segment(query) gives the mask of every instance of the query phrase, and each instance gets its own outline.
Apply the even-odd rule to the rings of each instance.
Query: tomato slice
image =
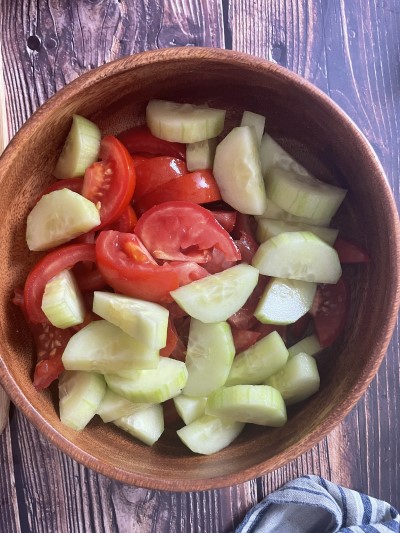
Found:
[[[227,261],[223,252],[216,248],[212,248],[211,257],[209,261],[203,265],[209,274],[214,274],[222,271],[235,265],[237,261]]]
[[[49,323],[41,308],[42,298],[47,282],[63,270],[72,268],[77,263],[83,261],[93,262],[96,260],[95,253],[95,246],[92,244],[70,244],[51,251],[46,255],[33,267],[26,280],[24,290],[24,299],[26,311],[29,319],[33,324],[44,323]]]
[[[315,330],[319,341],[322,347],[327,347],[333,344],[343,332],[346,321],[348,309],[348,288],[342,277],[336,284],[326,284],[318,286],[312,308],[310,312],[313,317]]]
[[[124,233],[132,233],[136,225],[138,219],[136,214],[134,210],[131,205],[128,205],[123,212],[119,218],[109,225],[102,229],[113,230],[118,231]]]
[[[237,354],[247,349],[257,342],[261,336],[261,333],[256,331],[241,329],[235,327],[231,327],[232,334],[236,352]]]
[[[254,217],[237,212],[236,223],[232,234],[239,249],[242,257],[242,261],[251,264],[252,259],[259,246],[255,238],[256,223]]]
[[[132,199],[135,187],[136,179],[134,163],[129,153],[120,141],[113,136],[109,135],[101,139],[100,148],[100,162],[96,162],[87,169],[85,173],[83,182],[82,195],[96,204],[100,206],[100,213],[101,223],[96,229],[104,227],[119,218],[130,203]]]
[[[36,350],[38,361],[35,368],[34,373],[33,383],[36,389],[41,390],[47,388],[65,370],[62,361],[62,355],[68,342],[72,335],[71,330],[67,329],[63,330],[55,327],[50,324],[37,324],[31,329],[34,337],[36,346]]]
[[[168,357],[172,354],[176,347],[179,339],[177,332],[172,319],[169,317],[168,324],[166,346],[160,350],[160,356],[164,357]]]
[[[338,237],[334,243],[334,247],[338,253],[339,259],[341,263],[363,263],[370,262],[370,258],[367,252],[363,248],[351,241]]]
[[[209,271],[204,268],[198,264],[194,262],[182,262],[178,261],[176,262],[172,262],[164,263],[167,265],[175,272],[177,273],[179,281],[179,286],[187,285],[187,284],[192,282],[203,278],[209,275]]]
[[[211,257],[212,248],[217,248],[225,254],[226,260],[233,261],[239,260],[241,256],[239,251],[229,234],[217,223],[214,216],[206,209],[193,203],[176,201],[171,201],[160,204],[152,208],[140,217],[135,229],[135,233],[142,241],[151,254],[158,259],[177,261],[193,261],[197,263],[206,263]]]
[[[137,200],[153,191],[168,182],[182,176],[188,172],[187,170],[186,163],[180,159],[166,156],[145,159],[141,159],[141,161],[135,161],[136,174],[136,186],[134,194],[134,199]]]
[[[118,138],[124,145],[130,153],[135,154],[140,153],[150,154],[158,156],[169,156],[185,160],[186,156],[186,145],[180,143],[165,141],[154,136],[146,126],[138,126],[127,130],[119,134]]]
[[[232,232],[235,226],[237,214],[237,211],[210,210],[213,214],[217,221],[228,233]]]

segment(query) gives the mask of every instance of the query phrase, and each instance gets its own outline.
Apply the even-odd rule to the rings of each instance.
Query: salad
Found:
[[[231,443],[248,423],[278,427],[287,421],[287,406],[304,400],[319,390],[320,381],[315,354],[334,343],[342,333],[346,320],[348,289],[342,275],[342,263],[369,262],[368,254],[329,226],[347,191],[316,179],[265,132],[265,117],[245,111],[241,123],[224,136],[225,110],[153,99],[146,107],[146,125],[104,137],[94,123],[76,114],[53,174],[57,180],[44,191],[27,217],[26,241],[30,251],[45,252],[28,275],[23,288],[16,288],[13,302],[21,308],[35,342],[37,359],[32,384],[42,390],[58,379],[61,422],[81,431],[97,413],[106,423],[111,422],[150,446],[156,442],[164,430],[163,404],[171,398],[184,424],[177,432],[183,443],[196,453],[213,454]]]

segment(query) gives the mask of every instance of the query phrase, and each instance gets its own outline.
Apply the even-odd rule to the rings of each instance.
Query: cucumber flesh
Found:
[[[336,250],[310,232],[291,232],[278,234],[260,245],[251,262],[262,274],[274,277],[293,279],[317,283],[336,284],[342,273],[340,262]]]
[[[323,218],[322,220],[316,219],[312,219],[305,217],[298,217],[289,213],[281,208],[275,204],[267,197],[266,208],[262,215],[258,215],[255,217],[259,220],[264,218],[269,219],[279,220],[296,223],[302,223],[321,227],[328,226]]]
[[[288,351],[282,339],[278,333],[274,331],[251,346],[251,347],[237,355],[234,360],[228,377],[224,386],[230,386],[240,384],[260,384],[268,377],[274,374],[284,367],[288,358]]]
[[[59,379],[59,399],[60,419],[63,424],[71,428],[79,431],[83,429],[94,416],[106,392],[106,384],[103,376],[94,373],[86,372],[64,372]]]
[[[191,397],[181,394],[173,399],[176,410],[178,414],[186,425],[190,424],[192,422],[200,417],[204,415],[207,398],[205,397]]]
[[[152,134],[159,138],[169,141],[184,143],[193,143],[217,137],[223,130],[226,112],[225,110],[211,108],[207,106],[192,105],[187,103],[183,104],[161,100],[150,100],[146,109],[146,122]]]
[[[127,432],[131,435],[151,447],[161,436],[164,430],[164,418],[162,405],[156,404],[141,409],[134,413],[128,416],[125,416],[113,421],[115,425]]]
[[[48,320],[56,327],[63,329],[80,324],[84,321],[85,315],[85,308],[82,297],[74,276],[70,270],[63,270],[46,284],[41,307]]]
[[[264,116],[248,111],[244,111],[241,122],[240,126],[248,126],[254,128],[259,147],[261,144],[265,126],[265,122],[266,120]]]
[[[235,127],[217,146],[214,162],[213,173],[219,187],[222,199],[241,213],[255,215],[261,215],[266,209],[266,196],[265,187],[261,172],[258,143],[254,129],[248,126]]]
[[[229,387],[224,387],[216,391],[207,399],[206,410],[206,414],[245,423],[252,423],[265,426],[281,427],[286,423],[287,417],[285,403],[280,392],[276,389],[267,385],[237,385]]]
[[[225,420],[209,415],[204,415],[191,423],[178,430],[177,434],[183,443],[192,451],[199,454],[208,455],[215,453],[230,445],[240,433],[244,427],[244,423]]]
[[[217,143],[217,138],[208,139],[194,143],[187,144],[186,149],[186,162],[187,168],[190,172],[203,169],[212,169],[214,160]]]
[[[317,287],[317,284],[303,281],[277,278],[272,278],[268,283],[259,301],[254,313],[255,317],[262,323],[280,324],[283,325],[290,324],[295,322],[309,311],[312,305]]]
[[[280,391],[285,401],[286,405],[291,405],[304,400],[312,395],[319,390],[320,383],[320,379],[316,362],[312,356],[304,353],[299,353],[291,358],[283,369],[279,372],[266,380],[266,384]]]
[[[264,178],[267,176],[272,167],[279,167],[306,176],[310,173],[301,165],[287,152],[267,133],[264,133],[261,141],[260,154],[262,171]]]
[[[188,371],[188,379],[183,392],[186,396],[202,397],[207,396],[215,390],[223,386],[229,374],[235,354],[235,348],[230,326],[227,322],[209,323],[204,323],[192,318],[191,320],[187,350],[185,363]]]
[[[28,215],[27,220],[26,239],[28,247],[31,251],[41,251],[55,247],[91,230],[100,224],[100,217],[99,212],[94,203],[88,200],[81,195],[65,188],[61,190],[51,192],[43,196]]]
[[[331,246],[333,245],[338,235],[338,229],[328,228],[302,223],[291,222],[287,221],[262,218],[258,218],[256,237],[259,243],[263,242],[281,233],[301,231],[309,231]]]
[[[169,313],[167,309],[155,303],[107,292],[94,291],[93,312],[117,326],[123,331],[140,342],[153,349],[158,350],[164,347],[166,343]]]
[[[148,403],[134,403],[129,401],[113,392],[107,387],[106,392],[96,412],[102,419],[106,423],[111,422],[122,417],[128,417],[136,412],[152,405]]]
[[[321,346],[316,335],[310,335],[292,346],[288,349],[289,355],[289,359],[298,354],[299,353],[305,353],[311,356],[315,355],[322,350]]]
[[[257,283],[259,274],[257,269],[249,265],[243,263],[229,268],[221,272],[206,277],[179,288],[170,293],[172,297],[182,309],[186,311],[190,316],[206,323],[220,322],[226,320],[242,307],[253,291]]]
[[[159,361],[159,352],[134,339],[116,326],[104,320],[92,322],[71,337],[64,351],[62,358],[65,369],[70,370],[78,370],[90,372],[97,372],[102,374],[137,369],[143,369],[156,368]]]
[[[53,173],[56,178],[61,179],[83,176],[87,167],[94,163],[98,159],[101,137],[101,133],[99,129],[94,123],[79,115],[73,115],[71,128],[66,140],[62,151],[60,155]]]

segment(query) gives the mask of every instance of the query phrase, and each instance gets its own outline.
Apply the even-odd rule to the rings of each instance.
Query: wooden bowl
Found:
[[[382,168],[367,141],[348,117],[324,94],[296,75],[274,64],[242,54],[215,49],[184,48],[148,52],[125,58],[88,72],[62,90],[37,111],[11,142],[0,161],[1,258],[0,265],[0,378],[12,400],[25,415],[48,439],[73,458],[96,471],[123,482],[149,488],[182,491],[210,489],[239,483],[282,466],[313,446],[338,424],[356,403],[376,373],[385,353],[394,327],[399,305],[399,224],[397,210]],[[181,444],[175,432],[179,424],[176,419],[152,448],[145,446],[113,426],[96,419],[80,434],[60,424],[56,389],[37,393],[31,382],[35,359],[30,336],[20,312],[10,303],[14,288],[22,285],[30,267],[37,261],[37,254],[29,254],[25,241],[25,221],[34,199],[51,180],[51,173],[69,128],[71,114],[78,113],[93,119],[106,132],[116,133],[129,126],[143,122],[145,106],[150,97],[206,103],[228,109],[228,125],[237,124],[242,111],[246,109],[267,116],[267,130],[281,142],[316,175],[348,189],[348,195],[335,223],[344,233],[366,247],[372,259],[370,264],[346,268],[345,275],[351,279],[350,317],[342,340],[320,357],[321,389],[312,399],[290,409],[288,423],[282,428],[265,428],[248,425],[236,441],[221,452],[208,457],[193,454]]]

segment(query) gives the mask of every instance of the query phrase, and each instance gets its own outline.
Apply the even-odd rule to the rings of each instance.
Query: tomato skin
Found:
[[[370,258],[367,252],[363,248],[351,241],[338,237],[335,242],[333,246],[337,252],[339,257],[340,263],[365,263],[370,262]]]
[[[104,230],[113,230],[118,231],[124,233],[132,233],[136,225],[138,219],[136,214],[134,210],[131,205],[128,205],[123,212],[119,218],[112,223],[105,227]]]
[[[175,262],[169,262],[164,264],[172,269],[178,276],[179,282],[179,286],[187,285],[192,282],[203,278],[209,275],[209,272],[204,268],[198,264],[194,262],[182,262],[179,261]]]
[[[175,349],[177,345],[179,338],[175,327],[172,319],[169,317],[168,324],[167,335],[166,346],[160,350],[160,356],[165,357],[169,357]]]
[[[134,198],[136,201],[155,190],[159,187],[187,173],[186,163],[180,159],[167,156],[162,156],[145,159],[142,158],[140,162],[135,161],[136,175],[136,186],[134,194]]]
[[[210,210],[213,214],[217,221],[228,233],[232,232],[235,226],[237,214],[237,211]]]
[[[118,138],[124,145],[130,153],[135,154],[139,153],[150,154],[158,156],[169,156],[185,160],[186,158],[186,145],[180,143],[165,141],[154,136],[146,126],[138,126],[127,130],[119,134]]]
[[[237,212],[237,214],[235,227],[232,233],[234,239],[241,253],[242,261],[251,264],[252,259],[259,246],[255,237],[255,233],[256,225],[254,217]]]
[[[66,178],[68,179],[58,180],[47,187],[37,199],[36,203],[45,195],[51,192],[59,190],[66,188],[74,192],[81,194],[82,189],[83,185],[83,178]]]

